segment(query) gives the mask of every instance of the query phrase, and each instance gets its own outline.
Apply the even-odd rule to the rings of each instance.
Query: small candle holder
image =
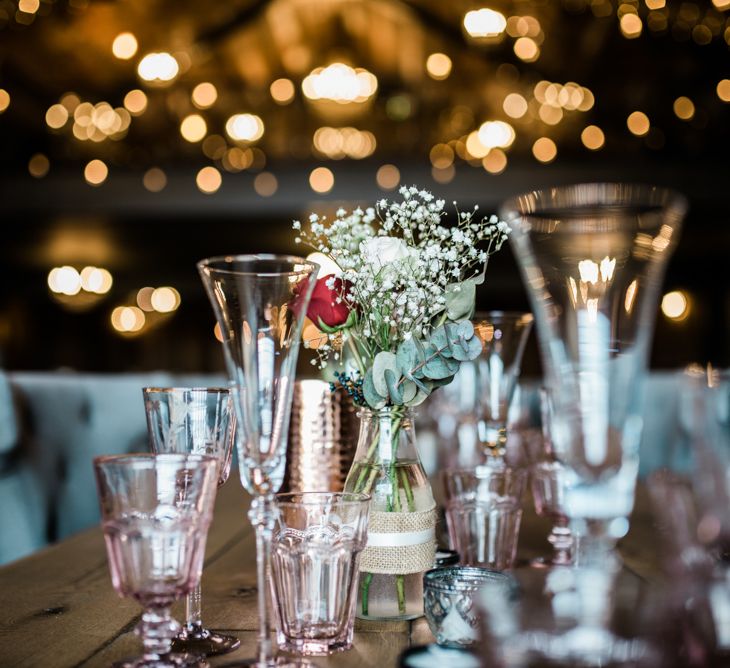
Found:
[[[505,588],[512,589],[516,586],[513,578],[505,573],[477,567],[454,566],[446,568],[438,568],[428,571],[424,576],[424,611],[430,629],[440,647],[463,648],[472,646],[478,640],[479,613],[476,601],[479,592],[486,584],[503,584]]]

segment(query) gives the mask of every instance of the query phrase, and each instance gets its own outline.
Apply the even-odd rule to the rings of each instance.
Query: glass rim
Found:
[[[417,406],[396,405],[386,406],[378,410],[366,405],[357,406],[356,417],[377,417],[391,415],[393,414],[393,409],[399,408],[403,408],[402,417],[414,418],[417,414]]]
[[[534,316],[531,311],[501,310],[491,310],[487,311],[476,311],[470,319],[474,323],[480,321],[484,321],[492,319],[500,318],[504,319],[517,320],[525,318],[530,322],[534,321]]]
[[[493,472],[501,474],[509,473],[516,474],[520,476],[527,476],[528,470],[524,468],[510,465],[505,463],[500,463],[499,467],[488,465],[480,465],[472,468],[466,467],[447,468],[442,470],[441,474],[445,477],[452,475],[468,475],[476,478],[483,479],[490,477],[488,472]],[[484,475],[479,474],[484,473]]]
[[[153,465],[160,461],[176,461],[182,463],[187,461],[191,461],[197,463],[204,463],[208,462],[218,465],[218,459],[214,456],[206,454],[192,453],[153,453],[132,453],[105,455],[98,456],[93,458],[93,465],[96,467],[108,464],[131,465],[135,463]]]
[[[210,256],[199,261],[195,264],[199,271],[208,271],[221,274],[251,276],[295,276],[310,275],[321,266],[300,256],[285,254],[257,253],[259,254],[238,254]],[[284,264],[288,263],[292,265],[303,265],[302,269],[287,271],[243,271],[229,268],[212,266],[216,263],[229,264],[237,262],[246,263],[267,262],[278,261]]]
[[[142,389],[143,393],[161,393],[184,392],[190,391],[201,392],[205,391],[209,394],[215,393],[226,394],[231,394],[230,388],[226,387],[199,387],[193,386],[189,387],[175,386],[143,386]]]
[[[321,505],[324,503],[334,503],[338,505],[345,505],[360,506],[370,501],[371,495],[363,493],[347,492],[307,491],[305,492],[290,492],[278,493],[274,495],[277,506],[298,507],[309,507]],[[306,499],[298,501],[291,500],[287,500],[287,497],[306,497]],[[315,500],[315,497],[322,499],[322,497],[331,497],[327,500]]]
[[[681,217],[686,214],[689,204],[687,197],[680,192],[668,187],[636,182],[605,181],[607,182],[591,182],[568,184],[542,188],[517,194],[504,201],[499,208],[501,218],[508,222],[520,218],[533,218],[537,214],[546,209],[557,212],[579,206],[613,206],[617,207],[641,204],[657,204]],[[548,206],[547,203],[551,196],[556,199],[555,195],[578,195],[595,193],[592,197],[588,197],[579,204],[558,203]],[[598,195],[612,189],[616,192],[615,201],[601,201]],[[527,211],[520,201],[531,200],[538,203],[534,210]],[[621,196],[621,190],[627,191],[627,196]]]
[[[498,583],[512,586],[514,582],[511,577],[501,571],[475,566],[454,565],[454,566],[439,567],[428,570],[423,577],[425,587],[446,591],[454,591],[475,590],[489,583]],[[444,578],[460,574],[477,578],[482,582],[444,582]]]

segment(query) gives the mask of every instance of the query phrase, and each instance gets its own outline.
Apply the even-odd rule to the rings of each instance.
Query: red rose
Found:
[[[313,323],[321,327],[323,324],[325,329],[332,329],[340,327],[346,324],[354,308],[347,298],[346,294],[351,284],[329,274],[316,281],[306,315]],[[328,281],[332,281],[332,288],[328,287]]]

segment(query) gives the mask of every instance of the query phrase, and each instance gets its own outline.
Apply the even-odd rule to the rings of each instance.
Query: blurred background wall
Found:
[[[669,268],[653,353],[654,368],[678,367],[693,361],[727,366],[730,361],[729,221],[730,83],[730,0],[487,0],[483,2],[375,0],[229,0],[225,3],[160,0],[0,0],[0,365],[10,369],[38,370],[219,372],[223,366],[211,312],[194,267],[205,255],[256,251],[295,252],[291,219],[397,196],[399,184],[416,184],[464,207],[493,212],[504,198],[520,191],[573,181],[632,180],[672,186],[688,194],[692,207],[680,244]],[[484,308],[526,309],[527,300],[509,248],[495,256],[477,301]],[[540,372],[533,338],[524,367],[529,376]]]

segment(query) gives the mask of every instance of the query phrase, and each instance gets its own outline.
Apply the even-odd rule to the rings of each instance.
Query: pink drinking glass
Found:
[[[170,607],[175,601],[192,591],[199,583],[216,490],[218,464],[214,457],[202,455],[162,454],[134,454],[95,458],[94,464],[102,522],[113,586],[119,595],[137,600],[144,608],[141,620],[134,632],[142,638],[143,655],[135,660],[121,664],[126,668],[159,668],[190,664],[200,658],[172,653],[172,642],[182,627],[170,614]]]

